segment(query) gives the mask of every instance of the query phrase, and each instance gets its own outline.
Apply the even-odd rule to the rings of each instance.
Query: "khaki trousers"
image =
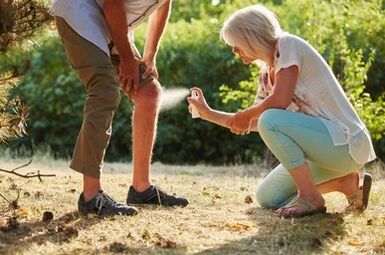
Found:
[[[63,18],[59,17],[55,17],[58,31],[70,63],[84,85],[87,93],[87,97],[84,104],[83,121],[76,143],[70,168],[91,177],[100,178],[105,152],[109,142],[111,134],[111,127],[114,113],[120,102],[120,90],[117,73],[108,55],[96,46],[79,35],[69,26]]]

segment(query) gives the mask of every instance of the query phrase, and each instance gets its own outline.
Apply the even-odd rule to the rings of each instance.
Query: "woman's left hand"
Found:
[[[250,113],[247,109],[237,113],[226,123],[232,133],[239,135],[243,135],[248,134],[250,133],[250,129],[252,118]]]

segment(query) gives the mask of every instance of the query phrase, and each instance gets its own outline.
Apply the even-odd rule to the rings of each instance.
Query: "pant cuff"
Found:
[[[84,175],[87,176],[95,178],[100,179],[101,175],[101,171],[100,167],[91,166],[87,167],[81,167],[77,165],[73,162],[71,162],[69,166],[71,169]]]

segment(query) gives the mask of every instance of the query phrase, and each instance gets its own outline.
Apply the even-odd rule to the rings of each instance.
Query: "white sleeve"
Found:
[[[302,60],[302,52],[300,46],[300,44],[297,38],[288,36],[283,38],[279,41],[278,48],[278,56],[276,57],[275,70],[276,75],[280,70],[280,69],[287,68],[291,66],[296,65],[298,68],[298,72],[301,72]]]
[[[256,96],[254,103],[254,105],[259,104],[264,98],[268,96],[268,92],[266,91],[264,78],[266,78],[267,74],[264,72],[263,71],[260,75],[259,79],[259,83]]]

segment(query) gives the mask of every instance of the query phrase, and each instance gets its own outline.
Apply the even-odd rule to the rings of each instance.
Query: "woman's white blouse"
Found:
[[[65,19],[68,24],[80,35],[84,38],[97,46],[101,49],[108,55],[110,55],[110,51],[108,45],[112,40],[103,14],[102,7],[104,0],[54,0],[51,9],[51,14],[55,16],[59,16]],[[145,19],[167,0],[125,0],[125,10],[127,15],[128,31],[130,33]]]
[[[284,33],[277,43],[274,65],[274,71],[276,75],[281,69],[296,65],[299,71],[298,78],[294,93],[293,103],[289,105],[288,110],[293,110],[319,117],[327,128],[335,146],[348,144],[350,154],[355,161],[359,164],[364,164],[376,158],[369,132],[358,116],[332,71],[326,62],[322,57],[311,45],[301,38],[288,33]],[[261,82],[257,94],[256,104],[273,91],[270,79],[268,76],[268,83]]]

